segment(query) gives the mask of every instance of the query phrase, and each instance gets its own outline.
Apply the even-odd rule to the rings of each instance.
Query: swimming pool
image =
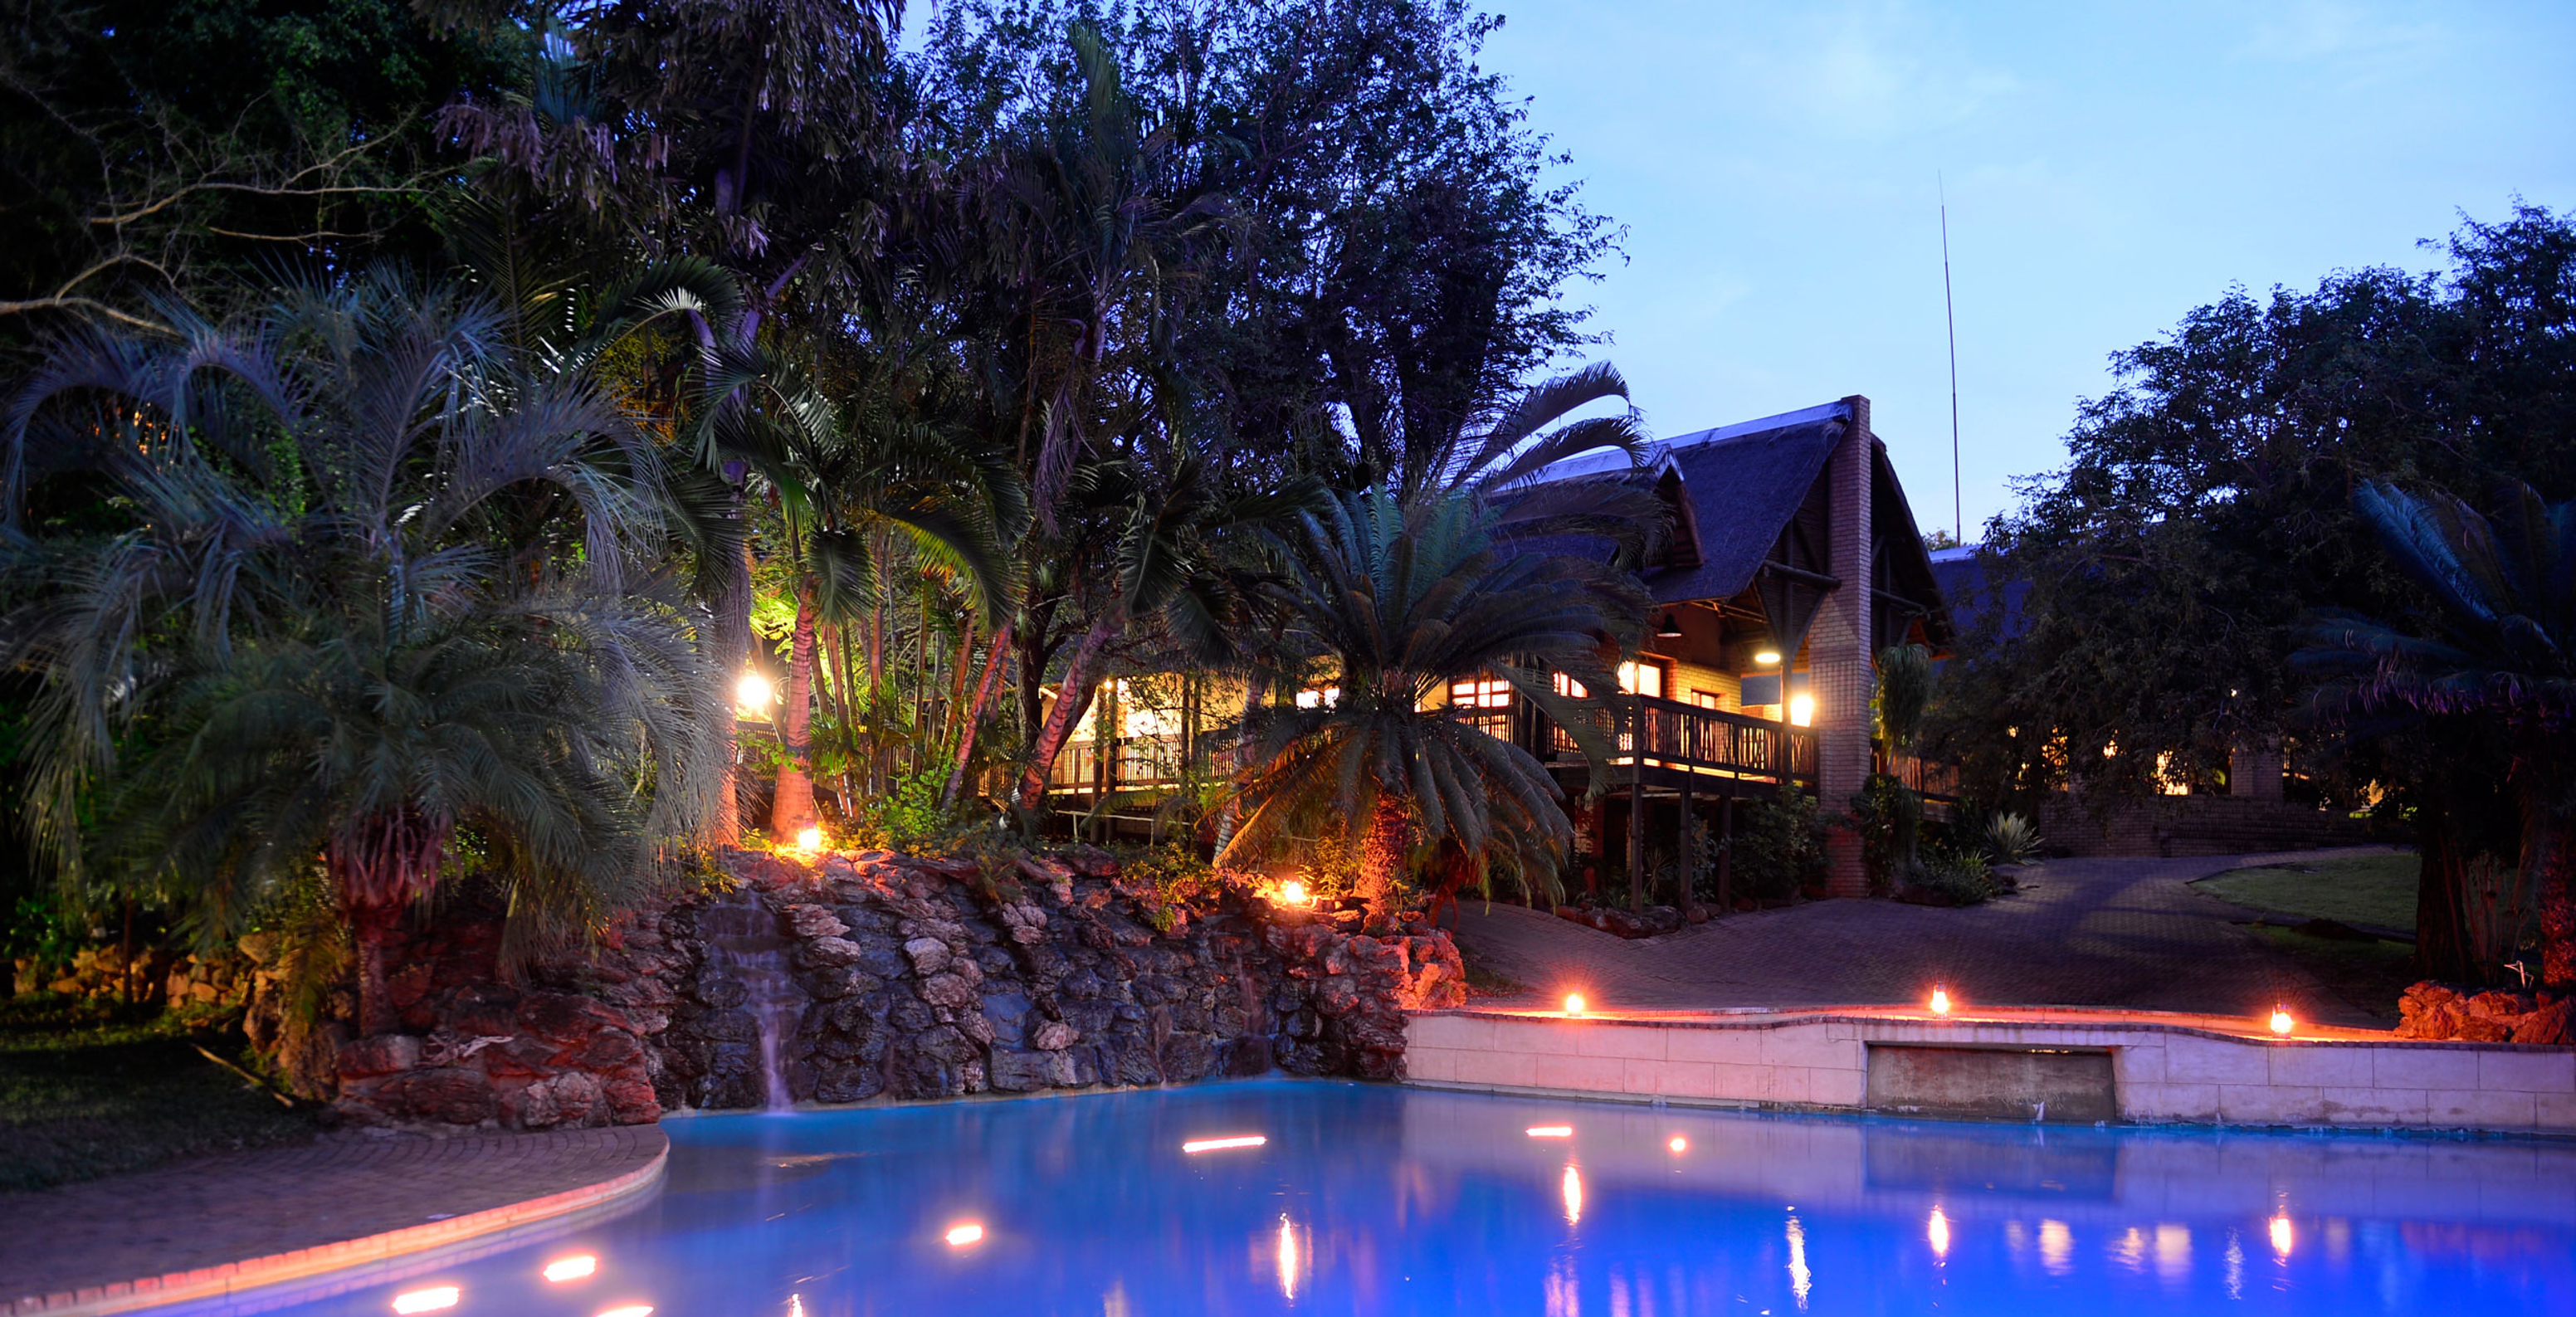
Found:
[[[2576,1144],[2543,1141],[1985,1125],[1658,1109],[1317,1081],[1262,1080],[1161,1091],[671,1121],[671,1169],[663,1190],[614,1220],[325,1298],[255,1306],[300,1317],[435,1311],[474,1317],[584,1317],[648,1307],[661,1317],[860,1317],[877,1314],[1545,1314],[1549,1317],[1931,1313],[2576,1313]],[[241,1300],[172,1312],[251,1311]]]

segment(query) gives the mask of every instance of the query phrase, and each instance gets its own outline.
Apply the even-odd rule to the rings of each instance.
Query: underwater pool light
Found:
[[[462,1294],[457,1286],[441,1286],[405,1292],[396,1296],[392,1305],[397,1314],[415,1314],[442,1310],[456,1306]]]
[[[557,1259],[546,1264],[541,1272],[542,1278],[551,1283],[564,1283],[590,1277],[595,1274],[598,1265],[596,1256],[584,1254]]]

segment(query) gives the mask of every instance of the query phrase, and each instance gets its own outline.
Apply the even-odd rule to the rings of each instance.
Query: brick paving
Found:
[[[2020,893],[1976,907],[1945,910],[1874,899],[1827,901],[1728,917],[1659,937],[1630,942],[1535,910],[1463,902],[1458,937],[1469,962],[1529,985],[1533,1002],[1580,990],[1600,1008],[1657,1009],[1920,1002],[1937,979],[1964,1003],[2111,1007],[2238,1015],[2285,1000],[2304,1018],[2330,1024],[2386,1028],[2239,926],[2249,912],[2189,888],[2188,882],[2235,868],[2376,849],[2162,859],[2064,859],[2033,870]]]
[[[362,1243],[402,1230],[406,1247],[436,1246],[590,1204],[601,1186],[641,1183],[667,1153],[668,1139],[658,1127],[638,1126],[463,1137],[330,1135],[305,1145],[203,1159],[155,1170],[34,1192],[0,1194],[0,1314],[69,1311],[119,1311],[138,1303],[117,1301],[120,1287],[141,1302],[156,1288],[175,1298],[209,1271],[259,1258],[272,1266],[241,1269],[240,1280],[281,1279],[373,1258],[377,1251]]]

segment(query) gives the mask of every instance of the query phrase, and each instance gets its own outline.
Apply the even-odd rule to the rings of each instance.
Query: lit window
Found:
[[[1665,693],[1665,671],[1662,665],[1653,663],[1626,662],[1619,665],[1617,673],[1622,694],[1661,698]]]
[[[1691,702],[1698,707],[1711,710],[1722,711],[1726,708],[1725,698],[1722,692],[1694,688],[1691,692]]]
[[[1554,689],[1559,695],[1577,699],[1588,698],[1588,691],[1581,683],[1574,681],[1563,673],[1556,673],[1553,678]]]
[[[1507,708],[1510,703],[1511,689],[1508,682],[1497,679],[1452,682],[1450,689],[1450,702],[1453,707],[1476,709],[1492,709]]]
[[[1300,690],[1295,697],[1296,707],[1309,709],[1335,706],[1341,693],[1338,685],[1319,689]]]

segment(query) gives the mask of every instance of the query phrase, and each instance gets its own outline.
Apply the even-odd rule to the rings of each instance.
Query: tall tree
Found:
[[[2511,755],[2505,773],[2520,814],[2519,865],[2538,914],[2542,937],[2542,980],[2553,987],[2576,986],[2576,499],[2551,506],[2527,486],[2507,486],[2491,519],[2447,493],[2418,498],[2392,486],[2370,483],[2356,491],[2355,504],[2382,549],[2429,597],[2420,629],[2344,612],[2327,613],[2310,624],[2301,666],[2342,678],[2327,691],[2329,707],[2373,711],[2394,706],[2436,719],[2464,720],[2494,726]]]

